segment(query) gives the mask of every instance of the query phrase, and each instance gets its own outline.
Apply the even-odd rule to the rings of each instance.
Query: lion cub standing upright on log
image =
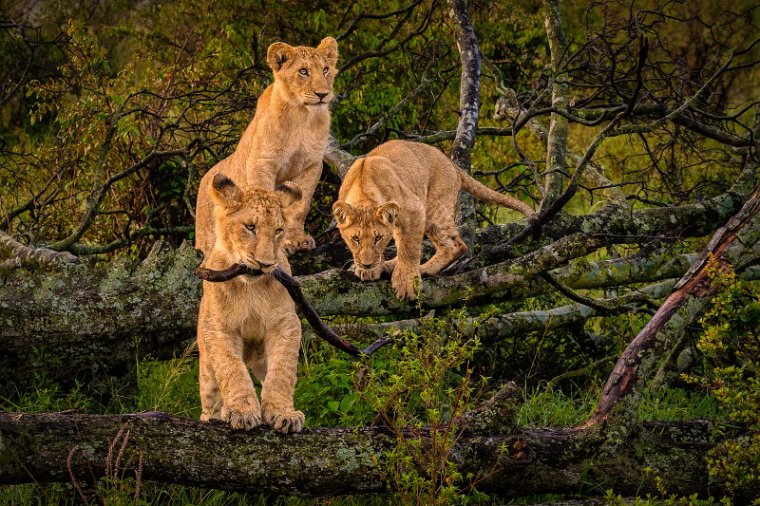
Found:
[[[223,174],[216,174],[208,191],[215,205],[213,215],[216,232],[212,248],[203,250],[206,269],[223,270],[239,262],[264,274],[255,277],[244,275],[224,282],[214,283],[204,280],[198,320],[199,376],[202,411],[201,420],[220,419],[231,424],[233,428],[251,429],[264,422],[279,432],[298,432],[303,428],[304,414],[293,407],[301,333],[300,321],[295,311],[295,305],[284,287],[270,273],[279,265],[288,273],[290,268],[286,257],[280,247],[284,234],[283,209],[301,200],[301,190],[292,183],[285,183],[275,192],[255,185],[242,189]],[[262,384],[260,405],[247,367],[251,369]]]
[[[415,296],[415,279],[422,275],[435,275],[467,250],[455,221],[459,192],[463,189],[477,198],[519,211],[532,219],[537,215],[530,207],[517,199],[491,190],[465,173],[440,151],[428,145],[408,141],[394,140],[382,144],[354,163],[347,173],[339,190],[339,200],[334,203],[333,210],[341,234],[352,253],[354,260],[353,272],[362,280],[377,280],[383,271],[392,271],[392,286],[397,297],[411,299]],[[435,254],[420,267],[423,235],[429,237],[436,249]],[[384,261],[384,251],[392,237],[395,242],[398,254],[395,259]]]
[[[274,83],[267,87],[258,100],[254,117],[242,136],[235,152],[217,164],[204,176],[199,189],[197,225],[202,231],[197,233],[196,246],[203,250],[213,247],[213,219],[210,209],[213,205],[206,190],[217,173],[223,174],[241,186],[256,185],[273,190],[277,185],[287,181],[296,182],[303,192],[302,200],[285,210],[285,236],[282,244],[288,254],[300,249],[314,249],[314,239],[304,232],[304,223],[312,197],[321,175],[323,155],[327,144],[330,125],[329,105],[332,100],[338,52],[336,39],[327,36],[316,48],[302,46],[294,47],[281,42],[274,43],[268,48],[267,61],[274,74]]]

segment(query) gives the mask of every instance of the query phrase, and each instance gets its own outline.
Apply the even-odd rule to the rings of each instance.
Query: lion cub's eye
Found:
[[[304,68],[302,68],[299,70],[299,74],[303,76],[308,76],[309,74],[308,69]]]
[[[358,245],[360,242],[359,236],[357,235],[358,236],[353,236],[352,239],[353,242]]]
[[[255,233],[256,229],[256,225],[253,223],[249,223],[245,225],[245,227],[246,229],[254,233]]]
[[[324,67],[323,72],[323,73],[326,77],[329,73],[329,69],[328,67]]]
[[[382,238],[382,236],[378,235],[374,237],[374,243],[377,244]]]
[[[275,234],[278,236],[280,235],[285,231],[282,228],[278,228],[275,230]]]

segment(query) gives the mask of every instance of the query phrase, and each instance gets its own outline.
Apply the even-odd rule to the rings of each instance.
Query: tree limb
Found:
[[[321,496],[385,492],[393,488],[386,471],[393,463],[389,456],[399,437],[420,440],[423,448],[432,444],[431,435],[422,428],[394,434],[381,427],[342,429],[310,429],[284,437],[261,427],[248,432],[231,430],[227,425],[203,423],[155,412],[139,414],[113,415],[0,413],[0,483],[69,482],[72,475],[82,481],[94,480],[116,470],[122,475],[132,475],[141,462],[141,479],[196,486],[290,495]],[[621,440],[614,432],[609,436],[602,430],[522,429],[506,435],[472,432],[465,427],[448,456],[463,476],[471,475],[479,490],[505,497],[552,493],[575,493],[613,489],[618,493],[636,495],[658,492],[658,480],[672,495],[719,493],[721,484],[710,481],[704,455],[714,446],[709,422],[700,421],[680,423],[646,423],[638,432]],[[737,500],[759,492],[750,488],[738,491]],[[646,473],[644,467],[654,467],[654,473]]]
[[[448,0],[449,14],[456,26],[457,46],[459,51],[462,69],[460,81],[459,120],[457,125],[456,134],[452,147],[451,158],[462,170],[469,174],[471,170],[471,151],[474,146],[478,124],[480,101],[480,58],[478,41],[469,16],[465,0]],[[471,251],[474,241],[474,230],[476,219],[473,197],[463,191],[459,197],[460,232],[463,240]]]

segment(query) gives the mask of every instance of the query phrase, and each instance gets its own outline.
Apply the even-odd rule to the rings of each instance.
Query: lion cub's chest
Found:
[[[236,329],[235,333],[240,335],[246,345],[255,345],[262,342],[271,324],[282,310],[288,308],[292,303],[284,292],[284,288],[271,278],[261,278],[253,281],[238,281],[225,295],[223,305],[228,309],[219,316],[226,319],[225,324]]]
[[[288,142],[283,145],[282,161],[282,165],[278,182],[290,180],[307,168],[321,163],[327,143],[327,135],[322,133],[317,133],[307,130],[301,130],[300,133],[289,137]]]

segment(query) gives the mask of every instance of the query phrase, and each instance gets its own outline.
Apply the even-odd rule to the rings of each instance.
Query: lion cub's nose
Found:
[[[330,93],[325,92],[323,93],[319,92],[315,92],[315,95],[319,97],[320,101],[321,101]]]

